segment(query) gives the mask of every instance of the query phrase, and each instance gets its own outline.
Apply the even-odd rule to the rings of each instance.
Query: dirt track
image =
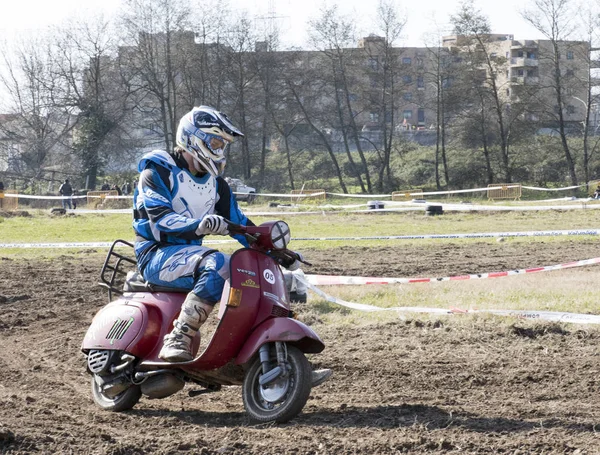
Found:
[[[335,376],[325,384],[314,389],[302,415],[286,425],[251,426],[245,417],[239,387],[228,388],[219,393],[188,399],[186,390],[158,402],[144,399],[131,411],[119,414],[101,411],[92,403],[80,342],[93,315],[107,299],[96,285],[101,257],[88,252],[45,261],[0,258],[0,361],[0,453],[147,454],[356,454],[426,453],[599,454],[600,332],[594,329],[546,324],[509,323],[499,326],[483,323],[463,324],[449,318],[424,323],[414,320],[363,326],[314,326],[328,346],[323,354],[310,358],[314,365],[334,368]],[[400,245],[396,248],[343,248],[335,254],[306,252],[315,266],[306,272],[374,276],[440,276],[521,268],[600,256],[598,241],[529,244],[449,243],[426,249]]]

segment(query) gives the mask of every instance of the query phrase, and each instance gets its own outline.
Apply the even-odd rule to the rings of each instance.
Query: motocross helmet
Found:
[[[236,137],[244,137],[243,133],[233,125],[226,115],[209,106],[199,106],[194,108],[182,117],[177,130],[176,143],[194,158],[195,162],[212,175],[216,177],[222,175],[225,167],[227,146],[234,141]],[[200,170],[196,165],[197,170]]]

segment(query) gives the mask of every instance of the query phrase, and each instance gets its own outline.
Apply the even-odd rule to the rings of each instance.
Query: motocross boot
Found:
[[[311,374],[311,385],[312,387],[316,387],[320,385],[326,381],[332,374],[332,370],[330,369],[320,369],[318,370],[313,370]]]
[[[184,302],[178,319],[174,321],[174,330],[164,337],[164,343],[158,357],[168,362],[184,362],[193,360],[194,356],[192,352],[192,343],[200,327],[207,319],[214,306],[215,305],[200,298],[191,291],[187,296]]]

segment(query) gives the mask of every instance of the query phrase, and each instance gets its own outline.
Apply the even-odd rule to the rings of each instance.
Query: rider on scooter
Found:
[[[176,138],[177,145],[173,152],[155,150],[143,156],[138,165],[140,176],[138,185],[134,192],[134,218],[133,225],[136,235],[135,249],[139,270],[148,282],[159,285],[192,289],[187,296],[171,333],[166,335],[159,357],[167,362],[183,362],[193,360],[190,343],[221,297],[225,281],[229,276],[229,256],[201,244],[207,234],[229,235],[227,220],[240,225],[254,225],[241,211],[229,186],[222,176],[226,161],[226,148],[237,137],[243,137],[242,132],[234,126],[226,115],[208,106],[195,107],[180,120]],[[330,369],[313,371],[313,387],[321,383],[331,375]],[[248,246],[245,237],[232,234],[243,246]],[[299,268],[299,262],[285,265],[290,269]]]

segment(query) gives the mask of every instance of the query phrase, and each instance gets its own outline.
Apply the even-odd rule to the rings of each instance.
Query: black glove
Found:
[[[300,268],[300,265],[304,258],[303,258],[302,254],[296,252],[297,258],[291,257],[288,259],[282,259],[280,260],[280,264],[285,268],[290,271],[294,271]]]

